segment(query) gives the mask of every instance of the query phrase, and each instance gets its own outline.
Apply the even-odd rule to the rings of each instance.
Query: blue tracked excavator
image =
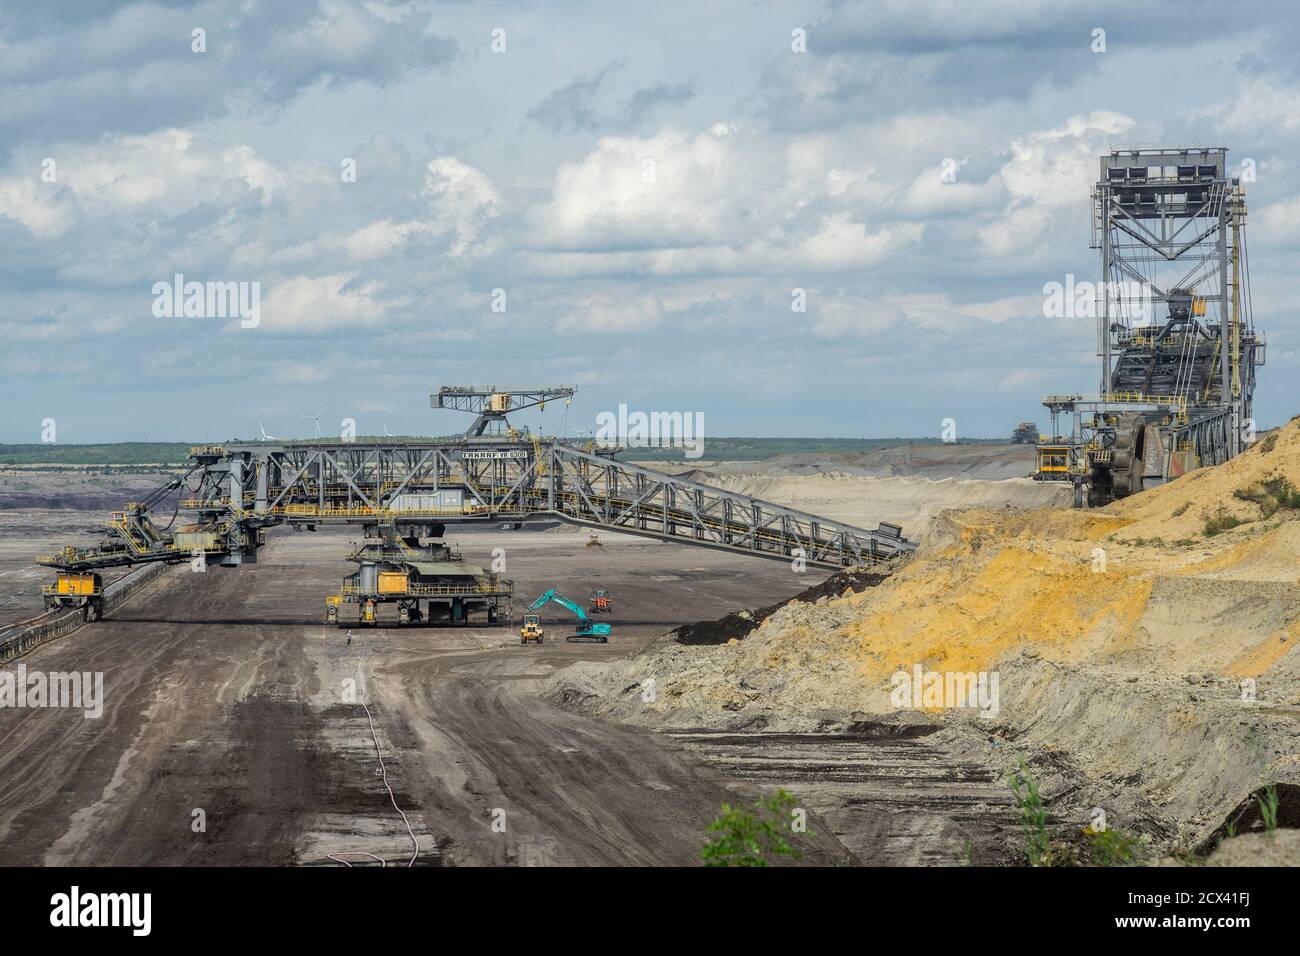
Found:
[[[575,633],[566,636],[567,641],[591,641],[607,643],[612,630],[611,624],[597,623],[590,620],[586,611],[581,605],[565,597],[552,588],[541,595],[530,604],[524,616],[520,634],[521,645],[532,642],[542,643],[544,636],[544,629],[541,624],[539,610],[549,603],[556,603],[572,612],[579,619]]]

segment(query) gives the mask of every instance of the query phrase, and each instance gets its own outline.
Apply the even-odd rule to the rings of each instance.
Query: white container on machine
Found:
[[[463,489],[440,489],[439,491],[427,493],[406,493],[396,496],[391,503],[391,508],[396,511],[419,512],[461,511],[463,504]]]

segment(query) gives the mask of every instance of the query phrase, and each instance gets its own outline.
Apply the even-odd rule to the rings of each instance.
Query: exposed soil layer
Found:
[[[779,788],[797,795],[801,804],[815,814],[845,848],[848,861],[863,865],[1010,865],[1019,861],[1015,848],[1020,821],[1004,781],[985,767],[960,757],[929,736],[939,728],[914,724],[894,725],[863,721],[858,732],[820,733],[740,733],[720,731],[672,731],[669,736],[683,744],[687,752],[710,764],[729,779],[748,782],[767,794]]]
[[[1197,849],[1199,853],[1207,853],[1213,850],[1231,835],[1243,835],[1266,830],[1260,803],[1267,799],[1267,787],[1260,787],[1246,798],[1228,814],[1222,825],[1213,832]],[[1278,801],[1276,827],[1285,830],[1300,830],[1300,785],[1276,782],[1273,786]]]
[[[759,609],[732,612],[717,620],[697,622],[676,628],[671,633],[677,643],[685,645],[712,645],[725,644],[732,640],[741,640],[762,624],[768,617],[792,601],[814,603],[823,598],[844,596],[849,590],[854,592],[879,585],[889,574],[862,568],[852,568],[835,573],[825,580],[806,589],[793,597]]]
[[[1238,836],[1224,841],[1204,861],[1193,861],[1193,865],[1202,865],[1214,867],[1265,867],[1296,866],[1300,858],[1300,830],[1278,830],[1270,833],[1251,833]],[[1184,858],[1174,861],[1166,861],[1166,865],[1186,865],[1188,861]]]
[[[1292,422],[1232,461],[1205,469],[1100,510],[980,508],[942,512],[931,524],[916,555],[882,583],[812,602],[791,601],[753,620],[714,622],[711,631],[728,640],[668,643],[631,660],[578,666],[558,676],[553,692],[588,713],[669,730],[702,726],[801,733],[840,721],[910,710],[943,723],[946,744],[996,773],[1048,753],[1069,758],[1051,771],[1054,808],[1078,830],[1100,808],[1115,829],[1145,835],[1157,851],[1185,853],[1222,835],[1225,817],[1241,810],[1240,826],[1253,822],[1249,796],[1270,783],[1300,787],[1300,495],[1300,422]],[[940,691],[931,700],[905,691],[915,676],[997,681],[996,699],[985,706]],[[655,694],[648,703],[642,689],[652,680]]]
[[[134,472],[127,470],[108,474],[50,471],[23,470],[0,470],[0,511],[19,509],[43,509],[106,512],[122,509],[127,502],[141,499],[149,492],[166,483],[169,475],[156,472]],[[175,500],[172,495],[155,510],[164,522]]]
[[[669,469],[710,484],[719,476],[734,475],[800,476],[830,474],[863,477],[921,477],[929,479],[950,478],[996,480],[1025,477],[1031,474],[1034,466],[1034,446],[1009,442],[918,442],[901,440],[860,453],[814,453],[784,454],[755,461],[737,460],[709,462],[705,459],[691,463],[645,462],[651,468]]]

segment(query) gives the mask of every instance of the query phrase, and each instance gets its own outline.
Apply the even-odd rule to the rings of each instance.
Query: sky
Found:
[[[361,434],[444,434],[469,425],[458,413],[430,410],[428,393],[440,384],[575,385],[573,405],[523,414],[518,422],[558,434],[618,408],[702,414],[707,436],[937,437],[950,418],[959,437],[1005,437],[1021,419],[1047,424],[1044,394],[1097,391],[1094,322],[1043,316],[1045,283],[1098,279],[1089,194],[1101,153],[1118,144],[1224,145],[1232,165],[1251,161],[1249,239],[1255,320],[1270,342],[1255,401],[1261,428],[1300,412],[1295,303],[1300,299],[1300,13],[1294,4],[1035,0],[823,2],[496,3],[266,2],[133,3],[4,1],[0,27],[0,442],[39,442],[53,420],[59,442],[217,439],[311,434],[316,412],[327,434],[351,418]],[[186,283],[236,283],[259,303],[257,317],[167,314],[176,275]]]

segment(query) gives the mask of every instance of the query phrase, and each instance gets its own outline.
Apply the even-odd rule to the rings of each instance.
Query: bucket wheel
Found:
[[[1145,448],[1146,420],[1139,414],[1130,413],[1120,417],[1116,427],[1116,441],[1111,471],[1112,481],[1112,494],[1114,498],[1122,498],[1142,491],[1145,466]]]

